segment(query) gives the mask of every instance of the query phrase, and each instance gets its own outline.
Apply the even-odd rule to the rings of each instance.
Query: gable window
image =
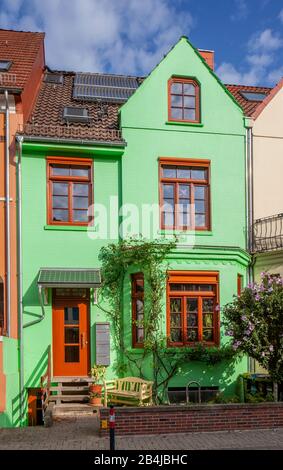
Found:
[[[160,193],[161,215],[161,229],[167,229],[190,230],[210,230],[209,200],[210,199],[209,182],[209,161],[205,160],[195,161],[197,160],[184,160],[166,159],[160,158]]]
[[[77,160],[73,159],[68,160],[62,159],[48,158],[47,163],[48,167],[47,171],[48,179],[48,223],[58,225],[87,225],[91,220],[88,210],[92,203],[92,164],[91,160]]]
[[[169,275],[167,289],[167,333],[169,346],[181,346],[192,345],[203,342],[209,345],[218,345],[220,332],[219,319],[219,313],[217,309],[218,297],[218,272],[179,272],[171,271]]]
[[[132,274],[132,322],[133,328],[132,332],[133,342],[133,347],[143,347],[144,337],[144,278],[143,273]]]
[[[194,79],[176,78],[172,77],[168,82],[168,121],[179,121],[195,123],[200,123],[200,88],[198,83]]]

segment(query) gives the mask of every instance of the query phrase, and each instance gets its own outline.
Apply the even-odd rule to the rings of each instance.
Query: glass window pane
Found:
[[[139,343],[143,343],[144,339],[144,329],[142,328],[137,328],[136,330],[136,334],[137,342]]]
[[[51,172],[53,176],[69,176],[70,174],[70,168],[69,166],[57,165],[51,165],[52,172],[51,170]]]
[[[171,95],[171,106],[182,107],[182,95]]]
[[[205,201],[203,201],[195,200],[195,211],[196,213],[200,213],[204,214],[205,212]]]
[[[192,175],[192,179],[201,180],[205,180],[206,178],[206,170],[204,169],[198,168],[194,168],[196,169],[192,169],[191,173]]]
[[[68,183],[63,183],[55,182],[52,184],[53,190],[53,195],[68,195]]]
[[[164,184],[163,187],[163,197],[166,198],[174,198],[174,185],[170,185]]]
[[[179,183],[179,198],[186,198],[188,201],[189,203],[190,193],[190,186],[188,185],[180,185]]]
[[[185,120],[194,121],[196,120],[196,113],[194,109],[192,109],[184,108],[184,118]]]
[[[68,196],[53,196],[52,201],[52,207],[55,208],[59,208],[68,209]]]
[[[171,199],[167,198],[165,199],[164,200],[164,211],[167,212],[172,212],[173,214],[174,210],[174,199]]]
[[[174,225],[174,213],[170,212],[166,212],[163,214],[164,226],[169,227],[173,227]]]
[[[198,317],[197,313],[189,313],[191,314],[187,315],[187,325],[190,327],[197,327],[198,325]]]
[[[170,298],[170,312],[173,313],[180,313],[181,311],[181,298]]]
[[[89,175],[89,168],[87,167],[71,167],[71,174],[72,176],[83,177],[88,177]]]
[[[206,224],[205,215],[197,214],[195,216],[195,223],[196,227],[205,227]]]
[[[184,96],[184,107],[188,108],[192,108],[195,109],[195,104],[196,106],[195,99],[194,97]]]
[[[210,298],[208,299],[203,299],[202,304],[202,308],[203,312],[213,312],[214,310],[214,300]]]
[[[88,222],[88,217],[87,210],[73,210],[73,221],[76,222]]]
[[[214,330],[212,329],[205,329],[207,330],[203,330],[203,340],[206,341],[210,341],[210,342],[214,341]]]
[[[198,310],[198,299],[196,298],[187,298],[187,312],[197,312]]]
[[[52,212],[52,220],[55,221],[60,221],[67,222],[69,217],[68,210],[62,209],[54,209]]]
[[[136,299],[136,311],[138,316],[141,316],[143,314],[144,310],[144,304],[143,300],[139,299]]]
[[[176,178],[176,166],[163,166],[163,177],[168,178]]]
[[[178,221],[180,227],[189,227],[191,219],[190,218],[190,214],[186,212],[179,212]]]
[[[190,342],[194,342],[198,340],[198,330],[196,329],[189,329],[187,333],[187,340]]]
[[[171,118],[174,119],[180,119],[184,118],[182,116],[182,108],[171,108]]]
[[[171,329],[170,333],[170,338],[171,342],[182,342],[182,333],[181,329]]]
[[[74,209],[88,209],[89,204],[88,197],[73,196],[73,205]]]
[[[195,93],[195,86],[191,84],[185,83],[184,84],[184,94],[187,95],[193,95],[194,97]]]
[[[176,328],[181,327],[181,314],[179,313],[171,313],[170,318],[170,324],[171,328]]]
[[[204,200],[205,198],[205,187],[203,186],[195,186],[194,189],[195,199]]]
[[[211,313],[207,313],[203,315],[203,327],[207,327],[212,328],[213,326],[213,314]]]
[[[144,290],[144,281],[143,279],[139,279],[135,281],[135,290],[138,294],[138,292],[143,292]]]
[[[79,342],[79,327],[65,327],[65,343],[74,344],[78,344]]]
[[[66,325],[70,324],[74,325],[79,324],[79,308],[77,307],[65,307],[64,310],[64,324]]]
[[[180,178],[188,178],[186,179],[190,178],[190,168],[188,167],[178,167],[177,170],[177,177]]]
[[[73,186],[73,194],[76,196],[88,196],[89,190],[89,185],[87,184],[82,184],[74,183]]]
[[[182,83],[172,83],[171,86],[171,93],[183,94],[182,93]]]
[[[65,346],[65,362],[71,363],[70,362],[74,363],[78,363],[79,361],[79,346]]]

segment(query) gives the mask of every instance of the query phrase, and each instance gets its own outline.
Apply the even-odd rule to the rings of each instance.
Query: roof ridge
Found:
[[[18,33],[24,33],[40,35],[45,36],[45,32],[36,31],[32,31],[16,30],[12,29],[0,28],[0,32],[2,31]]]

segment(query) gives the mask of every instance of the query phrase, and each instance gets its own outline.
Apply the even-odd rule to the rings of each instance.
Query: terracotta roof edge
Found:
[[[260,104],[256,109],[254,113],[250,116],[255,120],[258,117],[268,104],[280,90],[283,86],[283,76],[280,81],[278,83],[271,91],[266,97]]]

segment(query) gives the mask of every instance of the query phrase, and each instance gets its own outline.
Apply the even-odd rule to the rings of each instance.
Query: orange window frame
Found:
[[[210,182],[210,160],[202,159],[197,160],[195,159],[179,159],[167,157],[161,157],[159,160],[159,189],[160,211],[160,226],[162,230],[178,230],[185,231],[189,230],[204,231],[211,231],[211,205]],[[189,184],[191,191],[190,214],[191,226],[180,226],[178,222],[178,215],[176,210],[174,210],[174,225],[164,225],[162,208],[164,199],[163,190],[163,185],[167,183],[170,184],[174,184],[174,205],[178,204],[179,198],[177,189],[180,184]],[[162,170],[164,166],[195,167],[207,170],[207,179],[203,180],[198,180],[183,178],[171,178],[163,177]],[[195,212],[193,209],[195,200],[194,195],[194,189],[197,185],[206,187],[205,210],[205,226],[195,226]]]
[[[72,188],[74,183],[88,183],[88,211],[93,203],[93,162],[91,159],[87,159],[52,157],[47,157],[46,162],[47,160],[47,221],[48,225],[57,225],[86,226],[93,222],[93,214],[88,215],[88,221],[84,222],[77,221],[73,221],[72,217],[73,205],[72,199],[73,195]],[[68,221],[56,221],[52,220],[53,205],[52,202],[52,186],[53,182],[57,182],[68,183]],[[57,175],[59,176],[52,175],[52,165],[70,166],[89,167],[89,172],[88,177],[76,176],[67,176]]]
[[[171,77],[168,81],[168,121],[179,122],[196,123],[200,123],[200,117],[201,113],[200,106],[200,85],[196,80],[191,78]],[[184,114],[184,109],[195,109],[195,119],[191,120],[182,118],[183,119],[174,118],[172,115],[172,103],[171,96],[176,94],[171,92],[172,84],[176,84],[174,83],[178,83],[182,84],[182,94],[177,94],[178,96],[182,96],[182,106],[176,108],[182,109],[182,114]],[[184,96],[194,96],[192,95],[188,95],[184,94],[183,84],[192,84],[195,88],[195,108],[186,108],[184,105]]]
[[[237,295],[240,296],[243,290],[243,275],[239,274],[237,276]]]
[[[132,302],[132,344],[133,348],[142,348],[144,344],[143,342],[139,342],[137,336],[137,324],[136,326],[137,319],[137,315],[136,300],[141,299],[144,305],[144,291],[142,292],[137,292],[136,285],[137,287],[137,281],[143,281],[143,286],[144,284],[144,277],[143,273],[136,273],[131,275],[131,288],[132,292],[131,296]]]
[[[179,347],[194,346],[201,342],[207,346],[219,346],[220,342],[220,314],[218,309],[216,308],[219,302],[219,272],[197,271],[169,271],[167,279],[167,308],[167,345],[170,347]],[[185,302],[187,298],[198,298],[198,341],[193,342],[185,341],[187,330],[187,319]],[[170,338],[171,333],[170,302],[170,298],[182,298],[182,304],[181,310],[182,316],[181,325],[182,335],[182,342],[173,342]],[[202,298],[214,298],[213,324],[214,336],[214,341],[203,341],[202,338],[203,333],[202,316]],[[170,292],[170,284],[179,284],[204,284],[214,285],[214,291],[176,291]]]

